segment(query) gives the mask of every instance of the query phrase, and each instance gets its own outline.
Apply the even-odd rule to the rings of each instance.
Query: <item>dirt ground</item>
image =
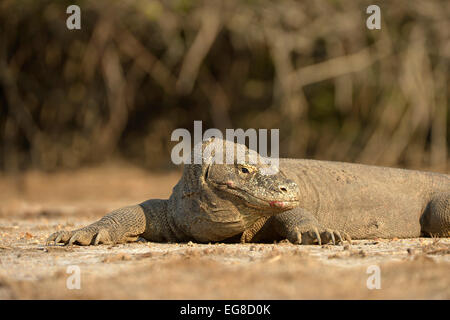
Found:
[[[168,174],[154,174],[134,168],[113,165],[104,167],[49,174],[30,172],[14,176],[0,175],[0,299],[450,299],[450,239],[406,239],[355,241],[350,245],[336,246],[299,246],[284,242],[273,244],[199,244],[193,243],[169,244],[141,242],[113,246],[79,247],[45,246],[44,241],[49,234],[57,230],[78,228],[94,221],[109,211],[119,207],[140,202],[149,198],[167,198],[180,175],[179,171]],[[70,266],[79,266],[81,289],[67,289]],[[368,289],[367,280],[373,275],[367,268],[374,265],[380,268],[381,289]]]

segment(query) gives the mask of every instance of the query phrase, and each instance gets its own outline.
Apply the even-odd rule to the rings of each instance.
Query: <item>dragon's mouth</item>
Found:
[[[269,199],[264,199],[254,195],[247,191],[228,184],[223,183],[216,183],[211,181],[212,184],[216,189],[230,193],[244,200],[247,206],[259,209],[266,208],[271,208],[283,210],[288,210],[297,207],[299,203],[298,199],[289,200]]]

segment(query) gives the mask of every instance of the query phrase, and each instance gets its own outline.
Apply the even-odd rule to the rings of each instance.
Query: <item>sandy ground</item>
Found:
[[[350,245],[336,246],[299,246],[284,242],[273,244],[199,244],[193,243],[171,244],[141,242],[112,246],[80,247],[44,246],[44,239],[55,230],[77,228],[94,221],[112,209],[140,202],[149,198],[166,198],[179,177],[179,172],[167,174],[152,174],[142,170],[115,165],[106,167],[48,174],[29,172],[16,176],[0,176],[0,299],[336,299],[450,299],[450,239],[433,239],[429,238],[355,241]],[[379,267],[381,288],[369,290],[367,285],[371,265]],[[72,280],[71,266],[76,266],[80,272],[80,289],[68,289],[67,282]]]

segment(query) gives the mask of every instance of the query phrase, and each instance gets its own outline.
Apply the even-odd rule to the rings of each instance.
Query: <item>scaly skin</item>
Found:
[[[182,177],[175,187],[169,199],[165,200],[158,199],[148,200],[138,205],[126,207],[114,211],[88,226],[74,231],[60,231],[53,234],[48,238],[47,243],[51,242],[69,244],[91,245],[130,242],[142,237],[150,241],[165,242],[174,242],[194,240],[200,242],[220,241],[241,234],[263,216],[269,216],[291,209],[298,205],[298,186],[281,172],[271,175],[263,174],[262,169],[270,168],[270,164],[255,161],[255,165],[250,161],[246,164],[213,164],[211,158],[215,155],[214,151],[207,160],[206,147],[216,144],[223,144],[223,154],[225,152],[227,144],[244,152],[248,159],[259,159],[259,155],[242,145],[228,142],[216,138],[207,140],[201,147],[205,155],[201,164],[191,164],[185,165]],[[190,159],[194,160],[195,151]]]
[[[52,234],[48,240],[68,244],[78,243],[83,245],[103,243],[116,243],[136,240],[139,236],[151,241],[171,242],[192,240],[202,242],[229,240],[245,242],[254,241],[272,241],[286,238],[291,242],[301,244],[341,243],[345,239],[396,238],[412,238],[422,236],[450,237],[450,175],[346,163],[310,160],[280,159],[280,173],[271,176],[263,175],[259,172],[263,166],[231,165],[185,165],[183,176],[168,200],[149,200],[139,205],[116,210],[92,225],[71,232],[63,231]],[[250,172],[241,172],[244,167]]]
[[[300,206],[272,217],[262,218],[243,234],[241,241],[272,241],[277,239],[288,238],[291,242],[304,244],[332,242],[337,243],[343,239],[400,238],[412,238],[423,236],[450,237],[450,175],[409,170],[336,162],[288,159],[280,159],[280,169],[298,184],[300,191],[299,196]]]

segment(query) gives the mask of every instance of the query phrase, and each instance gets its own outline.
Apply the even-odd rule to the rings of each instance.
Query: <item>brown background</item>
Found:
[[[380,1],[382,30],[367,30],[365,9],[372,1],[202,1],[184,0],[162,1],[78,1],[81,11],[81,30],[68,30],[66,8],[72,1],[24,1],[4,0],[0,5],[0,168],[11,173],[32,167],[48,171],[60,168],[74,168],[119,159],[147,168],[164,171],[175,167],[170,161],[170,134],[176,127],[193,130],[193,120],[203,120],[203,128],[280,128],[280,156],[303,157],[425,169],[448,172],[449,105],[450,7],[449,1]]]
[[[114,246],[78,247],[43,246],[49,234],[62,229],[71,230],[87,225],[113,209],[154,198],[168,198],[181,170],[170,162],[170,135],[175,128],[193,129],[193,120],[203,120],[203,128],[280,128],[280,156],[347,161],[449,172],[449,110],[450,2],[446,0],[422,1],[376,1],[381,8],[382,30],[367,30],[365,8],[375,1],[241,1],[234,0],[112,1],[76,1],[81,8],[81,30],[66,29],[66,8],[74,1],[4,0],[0,2],[0,299],[78,298],[91,299],[117,298],[212,299],[302,299],[306,298],[377,299],[450,299],[450,239],[381,239],[357,241],[345,246],[298,246],[287,243],[269,244],[162,244],[142,242]],[[382,290],[370,290],[366,287],[368,265],[380,265]],[[78,265],[81,270],[81,290],[67,290],[67,265]]]

